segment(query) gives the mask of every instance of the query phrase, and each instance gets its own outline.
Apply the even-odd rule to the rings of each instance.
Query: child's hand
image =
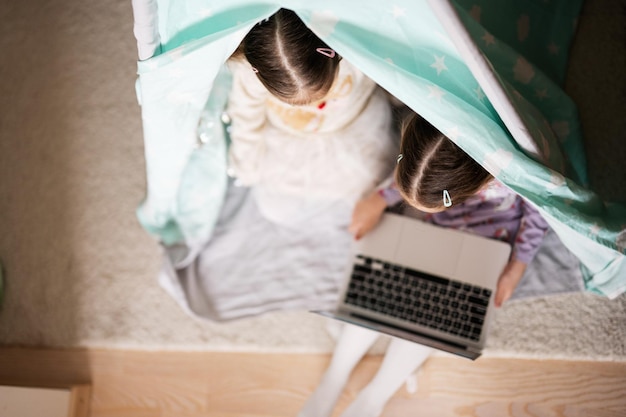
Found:
[[[516,260],[512,260],[507,264],[499,278],[495,296],[495,306],[500,307],[505,301],[509,299],[524,273],[527,266],[526,263]]]
[[[378,223],[383,213],[387,206],[385,199],[377,192],[373,192],[368,196],[357,203],[353,212],[351,223],[348,230],[353,234],[356,240],[358,240],[375,227]]]

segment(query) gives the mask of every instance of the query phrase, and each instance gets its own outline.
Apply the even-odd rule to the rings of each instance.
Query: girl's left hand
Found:
[[[511,260],[506,266],[499,279],[497,286],[495,297],[495,306],[500,307],[505,301],[509,299],[524,273],[527,266],[526,263],[516,260]]]

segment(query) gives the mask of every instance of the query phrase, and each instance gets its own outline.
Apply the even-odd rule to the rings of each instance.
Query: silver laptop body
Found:
[[[457,230],[432,225],[409,217],[385,213],[379,225],[354,245],[354,253],[347,271],[338,306],[335,311],[316,311],[320,314],[472,359],[481,355],[493,314],[495,290],[499,276],[508,261],[511,248],[506,243]]]

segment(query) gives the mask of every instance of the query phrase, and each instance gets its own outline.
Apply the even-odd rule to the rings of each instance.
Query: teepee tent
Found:
[[[580,261],[587,290],[613,298],[626,290],[626,206],[605,202],[588,188],[584,150],[575,103],[562,91],[569,50],[582,0],[520,1],[503,3],[496,0],[401,0],[389,3],[370,0],[355,2],[283,0],[279,2],[260,2],[248,0],[133,0],[139,54],[137,92],[142,111],[147,169],[147,195],[137,212],[142,225],[169,247],[197,248],[211,240],[214,227],[222,213],[229,184],[226,173],[227,124],[223,111],[228,95],[230,76],[224,65],[250,28],[282,7],[294,10],[319,37],[376,82],[438,128],[502,182],[536,206],[566,246]],[[197,255],[197,251],[187,249],[181,257],[183,264]]]

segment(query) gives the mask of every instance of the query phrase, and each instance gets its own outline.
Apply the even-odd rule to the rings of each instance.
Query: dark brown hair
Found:
[[[447,190],[453,204],[459,204],[477,192],[493,178],[487,171],[453,142],[419,115],[413,114],[406,121],[402,129],[401,148],[402,159],[398,163],[396,171],[396,184],[401,194],[408,203],[419,208],[425,208],[435,211],[441,211],[445,209],[443,202],[443,191]]]
[[[319,48],[329,48],[326,44],[315,35],[293,11],[286,9],[281,9],[268,19],[255,25],[245,37],[242,44],[243,53],[252,67],[256,69],[258,78],[271,93],[283,101],[293,104],[307,104],[323,98],[331,88],[335,78],[340,59],[337,54],[333,59],[316,51]]]

